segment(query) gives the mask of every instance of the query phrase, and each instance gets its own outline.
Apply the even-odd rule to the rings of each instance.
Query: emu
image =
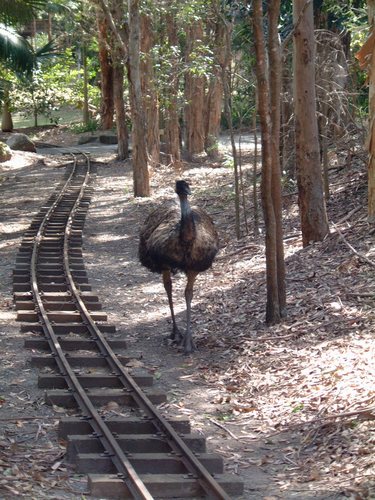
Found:
[[[198,274],[210,268],[218,251],[219,244],[218,235],[211,217],[203,209],[190,206],[187,196],[191,194],[189,184],[184,180],[178,180],[176,184],[176,192],[179,199],[179,203],[161,205],[147,217],[140,232],[139,257],[140,263],[151,271],[161,274],[168,299],[173,327],[170,337],[173,341],[183,345],[185,354],[191,353],[195,348],[191,332],[191,306],[194,282]],[[177,326],[173,307],[171,275],[179,271],[183,271],[187,277],[187,284],[185,290],[186,312],[186,332],[183,336]]]

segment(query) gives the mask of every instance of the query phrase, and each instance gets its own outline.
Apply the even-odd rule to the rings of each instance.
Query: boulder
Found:
[[[12,155],[11,150],[8,145],[3,142],[0,141],[0,162],[4,162],[10,160]]]
[[[92,135],[83,135],[79,137],[77,143],[78,145],[82,145],[90,143],[95,143],[99,140],[98,139],[96,136]]]
[[[36,152],[36,148],[34,143],[31,141],[27,135],[20,133],[15,133],[11,135],[7,141],[7,145],[13,150],[33,152]]]
[[[118,139],[116,134],[114,133],[106,133],[108,134],[103,134],[99,135],[99,142],[103,144],[109,145],[113,145],[118,143]]]

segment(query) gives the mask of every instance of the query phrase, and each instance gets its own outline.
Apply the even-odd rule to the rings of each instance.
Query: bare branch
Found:
[[[126,61],[128,57],[128,53],[127,48],[121,36],[119,31],[116,26],[115,22],[109,7],[105,0],[96,0],[98,4],[101,8],[110,27],[112,32],[116,38],[120,48],[123,56]]]

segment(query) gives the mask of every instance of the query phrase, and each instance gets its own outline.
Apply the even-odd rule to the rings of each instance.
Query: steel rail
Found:
[[[133,398],[141,409],[153,420],[154,425],[158,428],[161,433],[165,435],[171,447],[176,449],[187,469],[190,470],[199,482],[203,490],[212,498],[216,498],[222,500],[230,500],[230,498],[224,490],[197,458],[167,420],[160,413],[121,363],[103,335],[93,320],[86,306],[81,297],[78,289],[75,284],[70,270],[68,248],[68,240],[73,219],[70,215],[64,242],[64,253],[65,267],[71,292],[82,315],[84,315],[87,321],[86,326],[93,337],[96,338],[98,347],[113,371],[125,387],[129,388]]]
[[[51,215],[65,195],[77,169],[78,162],[75,156],[72,172],[57,198],[47,212],[40,226],[34,242],[31,260],[31,283],[33,296],[39,313],[43,329],[58,366],[63,376],[68,378],[68,385],[81,409],[87,413],[86,417],[95,431],[95,435],[102,443],[119,472],[118,476],[124,481],[130,492],[136,499],[149,500],[153,498],[120,447],[106,424],[97,412],[72,369],[64,353],[58,338],[55,333],[43,303],[39,289],[36,272],[39,249],[43,239],[43,231],[49,220]],[[70,282],[70,286],[77,291],[69,267],[69,238],[73,216],[82,198],[89,179],[91,166],[89,157],[85,155],[87,163],[87,171],[78,196],[70,212],[64,235],[64,244],[63,253],[65,268],[64,272]],[[91,320],[90,315],[86,309],[86,318]]]

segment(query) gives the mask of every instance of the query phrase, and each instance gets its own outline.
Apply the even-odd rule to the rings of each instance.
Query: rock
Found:
[[[112,133],[109,133],[105,134],[99,135],[99,141],[100,143],[109,145],[118,143],[118,139],[116,134]]]
[[[11,150],[8,145],[3,142],[0,141],[0,162],[4,162],[10,160],[12,156]]]
[[[80,145],[91,143],[94,143],[98,141],[98,139],[96,136],[92,135],[86,136],[88,135],[83,135],[78,138],[77,144]]]
[[[25,151],[32,152],[36,152],[36,148],[34,143],[31,141],[27,135],[20,133],[15,133],[11,135],[7,141],[7,145],[13,150]]]

